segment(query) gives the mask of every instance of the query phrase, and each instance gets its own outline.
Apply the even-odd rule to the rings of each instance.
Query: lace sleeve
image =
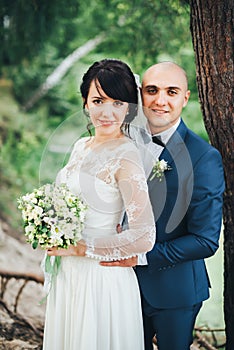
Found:
[[[87,248],[86,255],[95,258],[105,260],[118,260],[128,258],[151,250],[155,241],[155,227],[154,218],[149,198],[147,184],[143,168],[138,151],[134,145],[134,149],[125,152],[124,156],[122,155],[119,163],[120,165],[115,173],[115,177],[116,183],[119,188],[123,201],[125,210],[127,214],[129,228],[121,233],[119,234],[115,233],[110,236],[95,237],[91,239],[87,238],[86,241]]]

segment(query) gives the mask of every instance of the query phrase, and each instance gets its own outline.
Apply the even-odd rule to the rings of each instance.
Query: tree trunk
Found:
[[[226,189],[224,196],[224,214],[223,218],[224,222],[224,308],[227,342],[227,350],[234,349],[234,334],[233,330],[234,320],[234,160],[234,129],[233,106],[233,40],[234,36],[233,21],[233,12],[234,4],[233,0],[190,0],[191,16],[191,30],[196,62],[196,69],[198,90],[206,129],[208,133],[211,143],[221,152],[225,171]]]
[[[48,76],[46,80],[35,92],[32,96],[23,107],[24,111],[27,111],[33,107],[35,103],[39,100],[52,88],[57,85],[62,78],[72,66],[72,65],[91,51],[102,42],[104,38],[102,34],[88,41],[83,45],[74,51],[62,61],[62,63]]]

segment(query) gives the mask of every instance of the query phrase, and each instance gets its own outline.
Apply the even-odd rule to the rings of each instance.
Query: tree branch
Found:
[[[23,111],[27,111],[32,108],[35,104],[39,100],[51,89],[56,85],[57,85],[62,78],[67,72],[78,60],[86,55],[100,44],[104,40],[104,36],[105,35],[101,34],[90,40],[85,43],[85,44],[78,48],[74,51],[62,61],[60,65],[49,75],[44,83],[39,87],[28,101],[23,107]]]

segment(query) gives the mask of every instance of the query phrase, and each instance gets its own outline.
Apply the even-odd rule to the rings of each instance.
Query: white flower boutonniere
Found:
[[[168,165],[168,162],[162,159],[163,160],[158,160],[156,161],[154,167],[153,165],[152,173],[153,173],[151,177],[150,176],[150,181],[157,177],[161,183],[164,173],[167,170],[169,170],[173,169]]]

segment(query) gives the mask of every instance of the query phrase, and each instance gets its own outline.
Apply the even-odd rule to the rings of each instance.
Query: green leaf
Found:
[[[34,240],[32,244],[32,248],[35,249],[38,247],[38,243],[39,241],[38,240]]]

